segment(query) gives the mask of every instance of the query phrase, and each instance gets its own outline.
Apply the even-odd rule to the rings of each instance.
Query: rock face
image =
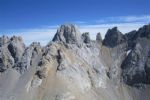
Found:
[[[15,60],[16,62],[20,60],[25,48],[25,45],[24,45],[21,37],[17,37],[13,36],[14,37],[10,38],[10,42],[8,46],[8,50],[9,50],[13,58],[15,58]]]
[[[103,42],[104,45],[110,47],[114,47],[124,42],[125,42],[125,36],[116,28],[118,27],[114,27],[114,28],[108,30],[105,36],[105,38]]]
[[[71,24],[61,25],[57,31],[52,41],[51,41],[44,47],[41,46],[40,43],[36,42],[33,43],[27,47],[24,44],[21,37],[14,36],[10,38],[6,36],[0,37],[0,100],[111,100],[132,100],[149,100],[150,96],[150,35],[150,25],[146,25],[141,28],[137,31],[132,31],[123,35],[116,27],[108,30],[103,41],[99,32],[95,40],[91,40],[88,32],[81,34],[77,28],[77,27]]]
[[[0,42],[1,46],[0,48],[1,50],[1,59],[0,57],[2,66],[0,66],[1,71],[5,71],[7,68],[14,67],[20,60],[21,62],[21,58],[24,52],[25,48],[25,46],[23,42],[21,37],[19,37],[13,36],[13,37],[9,39],[8,37],[4,36],[0,38],[1,44]]]
[[[81,34],[78,30],[76,26],[72,25],[67,24],[69,25],[64,25],[60,26],[60,29],[58,29],[56,34],[53,39],[53,41],[61,41],[65,43],[77,43],[81,41]]]
[[[139,29],[137,37],[139,36],[140,37],[145,37],[150,38],[150,32],[149,34],[150,30],[150,23],[149,25],[145,25],[141,28]]]
[[[97,33],[96,37],[96,41],[100,43],[102,43],[102,38],[100,33]]]
[[[123,70],[123,74],[124,80],[127,84],[132,85],[137,85],[142,83],[149,84],[150,84],[149,73],[149,60],[150,44],[149,45],[150,41],[149,37],[150,29],[149,31],[150,25],[146,25],[144,26],[137,31],[136,34],[134,31],[134,40],[133,38],[134,43],[133,48],[131,48],[130,52],[127,56],[122,65]]]
[[[87,32],[86,32],[82,34],[82,38],[85,44],[86,43],[90,43],[91,40],[90,39],[89,33]]]

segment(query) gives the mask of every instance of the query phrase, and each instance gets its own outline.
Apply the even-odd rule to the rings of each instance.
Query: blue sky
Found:
[[[23,36],[24,40],[28,46],[32,41],[40,41],[43,45],[50,41],[55,33],[59,25],[66,23],[73,23],[78,25],[81,32],[88,31],[89,31],[92,38],[94,38],[96,33],[100,31],[100,33],[101,31],[103,38],[108,28],[111,28],[115,26],[118,26],[121,31],[126,32],[133,30],[131,29],[136,29],[142,26],[142,25],[150,23],[150,0],[0,0],[0,35],[6,35],[10,36],[15,35],[19,35]]]

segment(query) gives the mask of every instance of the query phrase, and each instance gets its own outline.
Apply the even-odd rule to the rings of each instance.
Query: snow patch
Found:
[[[132,50],[128,50],[126,53],[127,57],[128,55],[131,51]]]

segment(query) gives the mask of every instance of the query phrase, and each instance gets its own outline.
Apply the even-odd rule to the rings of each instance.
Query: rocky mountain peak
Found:
[[[82,34],[82,38],[84,43],[90,43],[91,39],[90,41],[90,37],[89,32],[86,32]]]
[[[145,37],[150,38],[150,24],[146,25],[145,25],[138,30],[138,36],[143,37]]]
[[[124,42],[125,40],[125,38],[123,34],[119,31],[117,27],[115,27],[113,28],[108,30],[105,36],[103,43],[104,45],[110,47],[114,47]]]
[[[3,45],[8,43],[10,39],[9,38],[8,36],[2,35],[4,36],[0,37],[0,47]]]
[[[97,33],[96,37],[96,41],[101,43],[102,41],[101,33],[99,33],[101,32]]]
[[[65,43],[72,43],[70,44],[74,43],[72,44],[77,43],[81,41],[81,34],[77,28],[78,27],[72,24],[64,24],[66,25],[61,25],[59,29],[58,29],[56,34],[55,35],[53,39],[53,41],[61,41]]]
[[[9,39],[12,41],[16,41],[14,42],[20,41],[18,42],[23,42],[23,41],[22,37],[18,36],[20,37],[14,36]]]
[[[19,62],[20,62],[25,49],[25,43],[24,45],[23,41],[21,37],[14,36],[10,38],[6,36],[2,36],[0,39],[1,48],[0,49],[1,50],[0,55],[0,67],[1,65],[0,70],[2,72],[8,69],[8,68],[12,68],[13,67]]]

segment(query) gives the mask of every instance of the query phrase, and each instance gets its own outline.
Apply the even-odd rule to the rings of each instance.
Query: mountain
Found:
[[[4,36],[0,37],[0,100],[149,100],[150,96],[150,25],[145,25],[136,31],[132,31],[128,33],[124,34],[119,31],[117,27],[108,30],[103,41],[100,33],[97,33],[96,40],[91,40],[89,32],[82,33],[78,30],[77,26],[72,24],[67,24],[65,25],[61,25],[57,31],[53,39],[47,45],[43,47],[37,42],[32,43],[30,46],[25,46],[21,37],[14,36],[10,38],[11,37]]]

